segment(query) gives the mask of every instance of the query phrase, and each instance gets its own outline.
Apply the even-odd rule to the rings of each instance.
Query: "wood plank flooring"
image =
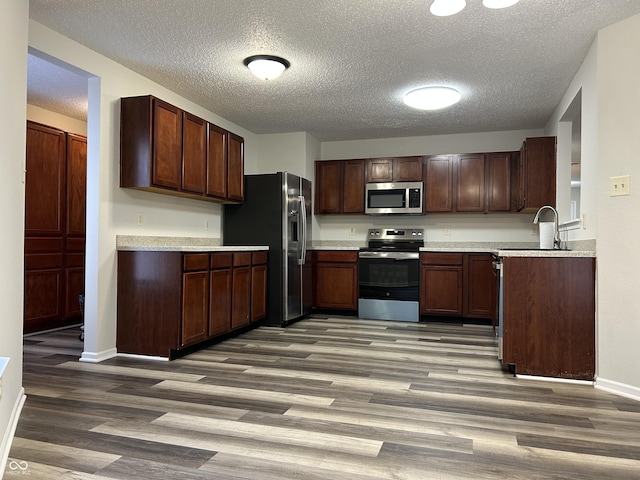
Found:
[[[78,363],[82,347],[77,328],[24,339],[24,381],[27,397],[4,475],[5,480],[28,474],[31,479],[230,479],[329,479],[336,480],[407,479],[640,479],[640,403],[584,386],[517,379],[504,370],[496,358],[496,341],[490,326],[392,322],[316,316],[282,329],[263,327],[178,360],[162,362],[119,357],[99,364]]]

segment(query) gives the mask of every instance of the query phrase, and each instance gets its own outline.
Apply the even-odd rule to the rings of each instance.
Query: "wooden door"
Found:
[[[357,213],[364,214],[365,210],[365,160],[347,160],[343,162],[343,172],[342,195],[343,199],[342,208],[342,212],[346,214],[353,213]]]
[[[183,272],[182,318],[181,339],[180,345],[183,346],[189,345],[206,339],[208,335],[209,293],[209,271]]]
[[[422,314],[463,316],[463,270],[462,266],[444,265],[423,265],[421,268],[421,294],[420,305]]]
[[[230,267],[213,270],[210,273],[210,300],[209,323],[209,337],[226,333],[231,330],[232,281],[232,271]]]
[[[357,309],[358,282],[357,275],[357,264],[351,263],[341,263],[319,262],[316,265],[316,279],[315,302],[317,307],[353,310]]]
[[[394,181],[399,182],[423,181],[423,157],[406,157],[404,158],[398,158],[393,161],[395,162],[394,169]]]
[[[244,139],[237,135],[228,132],[228,145],[227,168],[227,199],[240,202],[244,201]]]
[[[488,254],[466,254],[464,269],[465,273],[464,316],[469,317],[496,319],[497,296],[497,284],[498,278],[494,272],[493,265],[494,256]]]
[[[368,159],[366,164],[367,166],[367,182],[372,183],[393,182],[394,178],[393,173],[393,159],[387,158],[377,158],[375,159]]]
[[[207,123],[202,119],[187,112],[183,112],[182,163],[182,190],[185,191],[200,194],[204,194],[206,189],[207,173],[207,147],[206,143],[207,127]]]
[[[456,211],[461,212],[481,212],[485,211],[485,162],[483,154],[464,154],[457,157],[456,207]]]
[[[206,195],[224,199],[227,197],[227,131],[215,125],[208,123],[208,137],[207,160],[207,178]]]
[[[182,139],[182,111],[176,107],[158,99],[153,99],[154,108],[153,129],[152,182],[154,186],[177,190],[181,187]]]
[[[251,266],[233,267],[232,280],[232,307],[231,328],[234,329],[248,325],[250,323],[251,305]]]
[[[426,157],[425,162],[426,170],[424,191],[425,205],[425,212],[453,212],[453,155],[439,155]]]
[[[342,183],[343,161],[315,161],[315,196],[314,209],[316,214],[336,214],[341,213],[341,200],[342,196],[341,187]]]
[[[266,317],[266,306],[267,284],[267,266],[264,264],[260,265],[252,265],[251,282],[251,322],[257,321]]]
[[[487,208],[489,212],[498,211],[511,211],[511,155],[508,151],[501,153],[490,153],[486,155],[488,177],[487,180]]]

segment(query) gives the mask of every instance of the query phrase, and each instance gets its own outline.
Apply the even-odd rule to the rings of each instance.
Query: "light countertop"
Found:
[[[225,246],[221,245],[220,239],[211,238],[185,237],[147,236],[136,236],[118,235],[116,238],[116,249],[119,251],[167,251],[190,252],[225,252],[258,251],[269,250],[269,246]]]

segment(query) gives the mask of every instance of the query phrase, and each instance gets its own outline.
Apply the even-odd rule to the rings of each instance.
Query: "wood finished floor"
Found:
[[[77,328],[24,339],[24,384],[28,397],[17,427],[4,478],[9,479],[28,474],[31,479],[259,479],[350,479],[640,479],[640,403],[599,391],[592,387],[516,379],[501,368],[496,358],[496,342],[490,327],[474,325],[422,324],[319,317],[304,320],[284,329],[263,327],[179,360],[162,362],[118,357],[99,364],[79,363],[81,347]]]

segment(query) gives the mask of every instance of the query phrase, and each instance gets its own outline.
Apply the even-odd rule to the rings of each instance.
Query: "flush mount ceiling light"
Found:
[[[518,3],[519,0],[483,0],[483,5],[488,8],[495,9],[507,8],[517,3]]]
[[[439,16],[449,16],[457,13],[464,9],[466,5],[466,0],[434,0],[434,1],[430,8],[430,12],[434,15]]]
[[[461,94],[456,90],[451,87],[425,87],[410,91],[405,95],[404,100],[405,104],[414,108],[424,110],[436,110],[448,107],[458,102],[461,98]]]
[[[461,11],[466,7],[466,0],[434,0],[430,8],[430,12],[434,15],[439,16],[448,16],[453,15]],[[517,3],[520,0],[483,0],[483,5],[488,8],[495,9],[499,9],[509,7]]]
[[[266,80],[274,79],[281,75],[286,69],[290,67],[290,62],[283,58],[270,55],[255,55],[246,58],[243,63],[255,76],[261,79]]]

